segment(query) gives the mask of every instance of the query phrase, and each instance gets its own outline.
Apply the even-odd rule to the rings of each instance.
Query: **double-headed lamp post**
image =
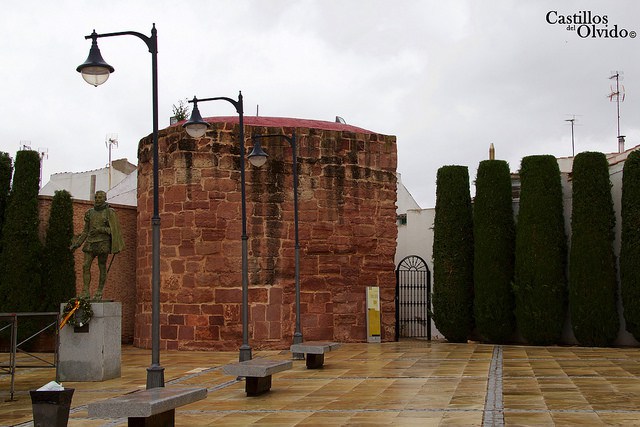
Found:
[[[221,100],[231,103],[235,108],[239,116],[240,164],[241,186],[241,210],[242,232],[241,238],[242,246],[242,344],[239,351],[239,360],[240,362],[252,359],[251,347],[248,342],[248,252],[247,243],[248,239],[246,227],[246,206],[245,183],[245,164],[244,160],[245,154],[245,140],[243,117],[243,99],[240,91],[237,100],[226,97],[218,97],[198,99],[195,95],[193,99],[187,102],[193,103],[193,107],[190,119],[182,125],[186,131],[192,138],[200,138],[204,136],[210,124],[203,120],[198,108],[198,102]]]
[[[266,161],[267,156],[262,149],[259,140],[267,138],[282,138],[288,141],[292,148],[293,185],[294,199],[294,225],[295,247],[295,295],[296,313],[295,330],[293,338],[293,344],[298,344],[303,342],[303,336],[300,323],[300,283],[299,252],[298,215],[298,183],[297,160],[296,136],[294,131],[291,137],[283,134],[255,134],[251,136],[254,143],[254,148],[252,152],[248,157],[253,166],[259,167],[263,165]],[[294,359],[303,359],[305,355],[298,353],[293,354]]]
[[[151,364],[147,371],[147,389],[159,387],[164,387],[164,369],[160,364],[159,350],[160,274],[160,221],[158,199],[158,100],[157,55],[157,31],[153,23],[150,37],[140,33],[131,31],[97,34],[94,29],[91,35],[87,35],[84,39],[92,39],[92,45],[87,60],[77,68],[86,82],[95,86],[103,84],[115,69],[103,60],[97,44],[97,38],[131,35],[138,37],[146,44],[152,56],[152,103],[153,125],[153,215],[151,220],[152,226],[152,359]]]

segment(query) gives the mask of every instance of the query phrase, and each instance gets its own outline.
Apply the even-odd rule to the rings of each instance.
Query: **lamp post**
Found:
[[[241,211],[242,233],[241,237],[242,247],[242,342],[239,352],[239,360],[240,362],[252,359],[251,348],[248,342],[248,254],[247,243],[248,239],[246,227],[246,206],[245,183],[245,164],[244,160],[245,154],[243,112],[243,99],[240,91],[237,101],[227,97],[218,97],[198,99],[195,95],[193,99],[187,102],[193,103],[193,107],[190,119],[182,125],[186,131],[192,138],[200,138],[204,136],[209,126],[207,122],[203,120],[198,108],[198,102],[221,100],[231,103],[235,108],[239,116],[240,162],[241,186]]]
[[[296,136],[294,131],[291,137],[281,134],[252,135],[252,139],[254,143],[254,148],[252,152],[248,157],[253,166],[259,167],[263,165],[266,161],[267,156],[262,149],[259,142],[260,139],[277,137],[282,138],[288,141],[292,148],[293,185],[294,197],[294,225],[295,247],[295,295],[296,313],[295,330],[293,338],[293,344],[298,344],[303,342],[303,336],[300,323],[300,297],[299,252],[298,215],[298,183],[297,160]],[[304,355],[300,353],[294,353],[293,358],[299,360],[304,359]]]
[[[159,254],[160,244],[160,221],[158,199],[158,94],[157,61],[157,31],[153,23],[150,37],[140,33],[131,31],[97,34],[94,29],[91,35],[87,35],[84,39],[92,39],[92,44],[88,58],[84,63],[77,67],[77,71],[81,73],[85,81],[97,87],[105,82],[115,69],[103,60],[97,44],[97,38],[131,35],[138,37],[146,44],[152,56],[152,103],[153,125],[153,215],[151,220],[152,226],[152,358],[151,365],[147,369],[147,378],[146,389],[164,387],[164,369],[160,364],[159,349],[160,273],[160,258]]]

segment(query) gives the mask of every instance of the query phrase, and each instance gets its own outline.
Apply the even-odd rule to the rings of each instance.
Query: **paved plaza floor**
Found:
[[[223,373],[222,366],[237,361],[238,352],[193,352],[161,351],[161,364],[165,369],[165,385],[208,388],[208,398],[176,409],[176,426],[337,426],[341,425],[366,426],[392,425],[403,426],[455,425],[640,425],[640,348],[529,347],[508,345],[460,344],[411,340],[381,344],[346,344],[326,355],[324,369],[307,370],[304,361],[293,361],[293,369],[274,375],[271,392],[255,397],[246,397],[243,382]],[[115,420],[88,418],[87,403],[144,389],[146,380],[146,369],[150,363],[150,351],[124,345],[122,355],[122,378],[99,382],[67,382],[64,387],[75,388],[69,426],[127,426],[126,419]],[[33,416],[28,390],[36,388],[55,378],[54,370],[25,368],[17,370],[15,401],[9,402],[10,375],[0,374],[0,426],[31,426]],[[253,351],[253,357],[291,359],[289,351]]]

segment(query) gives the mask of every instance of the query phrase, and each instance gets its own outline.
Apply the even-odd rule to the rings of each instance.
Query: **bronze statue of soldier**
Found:
[[[92,299],[97,301],[101,300],[108,272],[107,265],[108,254],[113,254],[111,258],[124,249],[124,243],[118,219],[115,212],[106,202],[106,192],[97,190],[95,194],[94,207],[85,212],[84,221],[84,228],[82,233],[74,239],[70,249],[75,250],[84,243],[83,250],[84,255],[83,268],[83,289],[81,297],[90,299],[91,266],[94,259],[98,257],[99,275],[98,288]]]

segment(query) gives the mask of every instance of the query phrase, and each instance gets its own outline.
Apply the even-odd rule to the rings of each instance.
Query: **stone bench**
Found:
[[[276,360],[264,359],[258,358],[223,366],[223,371],[227,374],[246,378],[245,389],[247,396],[255,396],[269,391],[271,387],[272,374],[293,368],[291,360]]]
[[[88,416],[92,418],[128,418],[128,426],[163,427],[175,425],[175,408],[203,399],[207,396],[207,388],[176,388],[158,387],[94,402],[88,404]]]
[[[292,353],[301,353],[305,354],[306,360],[306,365],[308,369],[315,369],[322,368],[324,363],[324,354],[340,347],[342,343],[332,342],[310,341],[291,345],[290,349]]]

